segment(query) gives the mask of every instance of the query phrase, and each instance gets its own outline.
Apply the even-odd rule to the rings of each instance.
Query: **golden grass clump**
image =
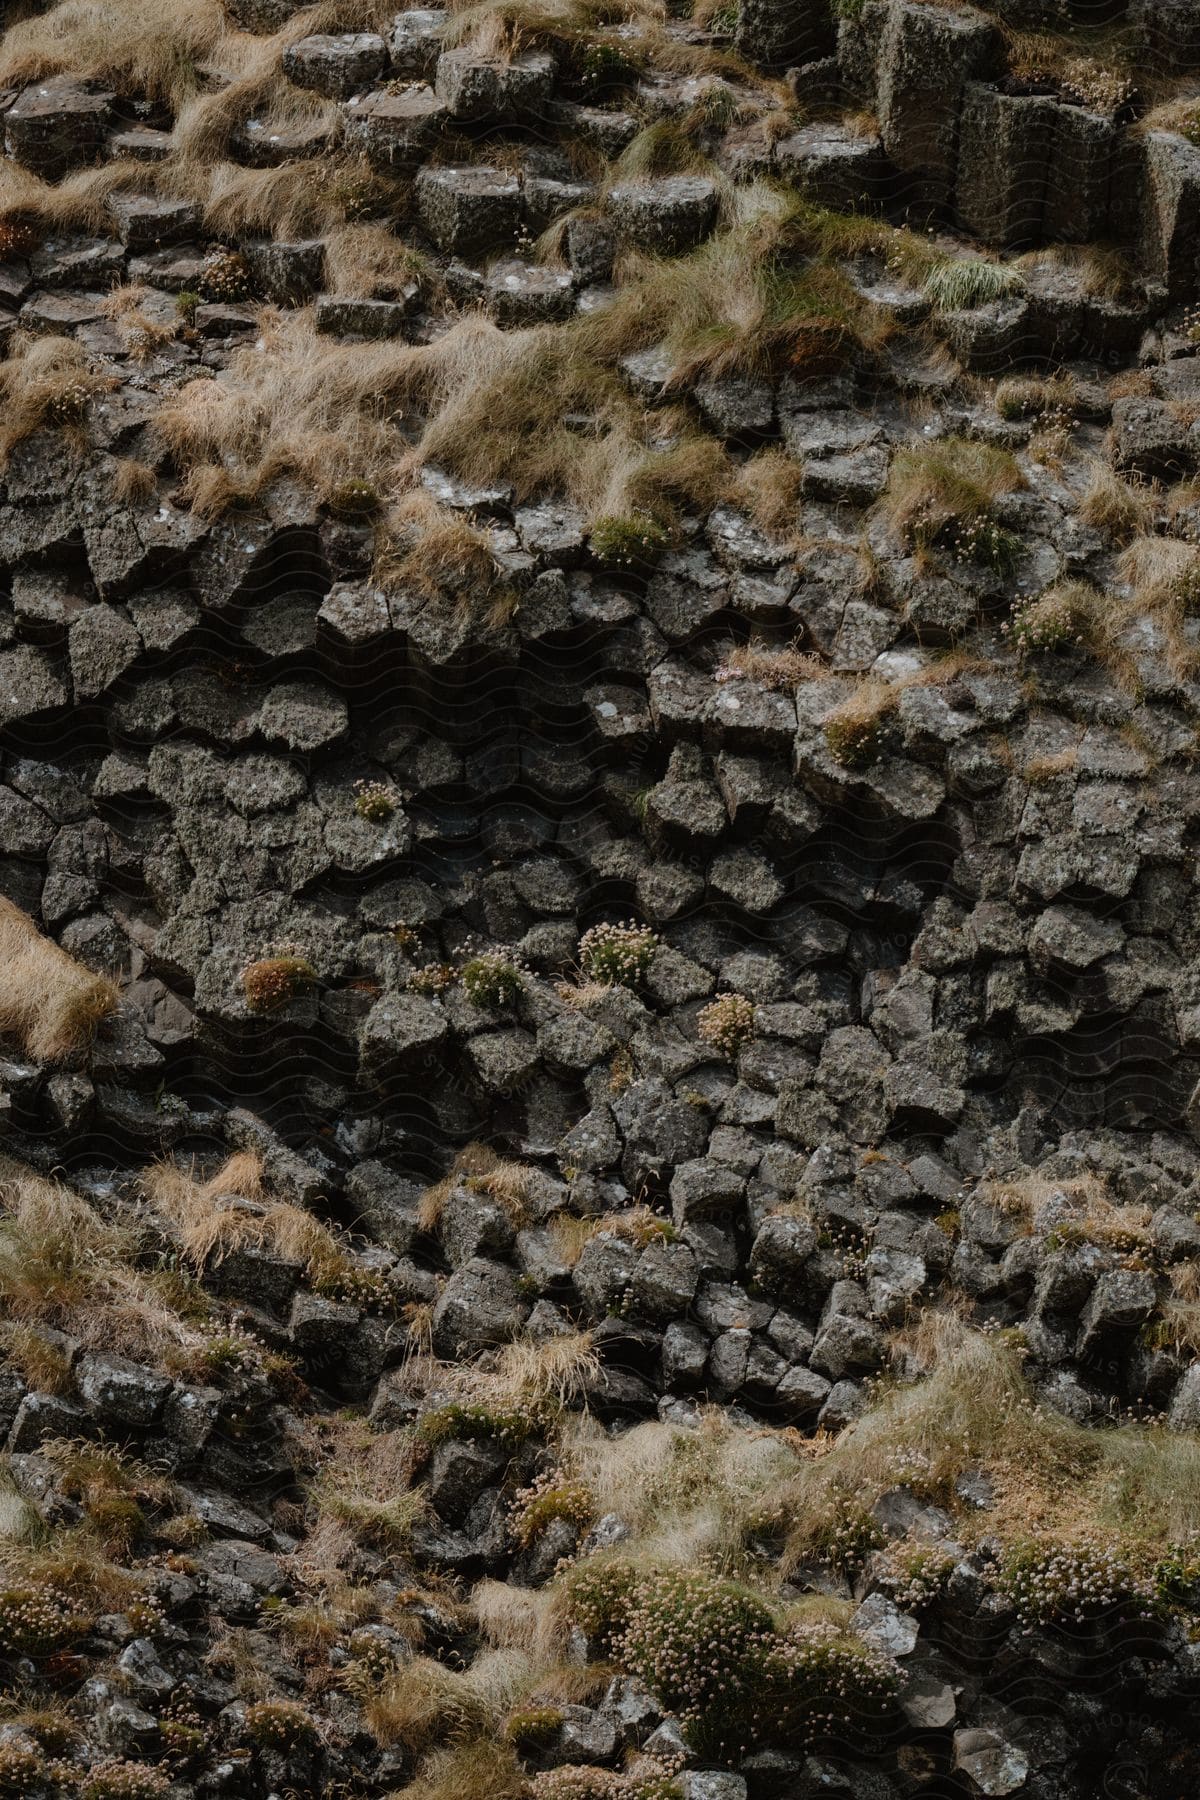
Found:
[[[1150,494],[1136,484],[1122,478],[1106,463],[1097,458],[1091,461],[1087,484],[1080,503],[1080,517],[1087,524],[1107,532],[1119,543],[1127,543],[1136,536],[1153,529],[1154,509]]]
[[[737,678],[749,680],[772,691],[789,691],[802,684],[826,676],[829,670],[818,657],[793,645],[769,645],[753,641],[749,644],[735,646],[723,659],[716,672],[717,680]]]
[[[179,1310],[181,1295],[168,1280],[140,1267],[143,1245],[138,1230],[103,1217],[85,1198],[7,1158],[0,1160],[0,1308],[5,1324],[4,1343],[8,1356],[32,1372],[66,1375],[35,1328],[46,1326],[68,1332],[89,1347],[117,1349],[139,1360],[185,1357],[203,1345],[202,1333],[188,1313],[203,1312],[203,1302]]]
[[[1134,1564],[1151,1561],[1171,1542],[1185,1540],[1200,1527],[1200,1436],[1160,1424],[1126,1424],[1100,1432],[1037,1406],[1022,1373],[1022,1351],[1009,1334],[977,1332],[951,1314],[928,1314],[908,1337],[907,1348],[928,1371],[921,1380],[885,1390],[875,1405],[820,1454],[800,1464],[778,1495],[780,1520],[790,1528],[784,1570],[795,1570],[823,1540],[847,1502],[866,1509],[899,1481],[954,1511],[959,1538],[985,1531],[1011,1543],[1037,1535],[1065,1542],[1099,1532]],[[981,1468],[993,1479],[995,1506],[973,1520],[955,1499],[954,1478],[967,1467]]]
[[[880,504],[882,514],[906,545],[923,551],[943,541],[957,529],[988,518],[997,502],[1027,485],[1013,454],[999,447],[966,439],[952,437],[900,450],[891,464],[886,490]]]
[[[168,1161],[153,1166],[142,1179],[142,1186],[153,1207],[178,1235],[183,1255],[197,1272],[218,1264],[234,1250],[266,1247],[285,1260],[299,1262],[314,1286],[335,1285],[354,1271],[355,1261],[323,1223],[301,1207],[269,1196],[260,1159],[251,1152],[236,1152],[206,1181]]]
[[[119,998],[115,982],[84,967],[38,931],[32,920],[9,900],[0,897],[0,1033],[15,1037],[25,1055],[40,1063],[61,1063],[85,1053],[100,1023],[114,1011]]]
[[[372,1433],[362,1421],[350,1420],[341,1425],[327,1465],[309,1490],[320,1520],[343,1529],[349,1549],[360,1542],[388,1552],[404,1549],[414,1524],[425,1514],[423,1493],[409,1486],[414,1468],[411,1434],[404,1432]]]
[[[533,1172],[528,1166],[503,1158],[484,1144],[471,1143],[457,1154],[447,1174],[438,1182],[427,1188],[422,1196],[418,1213],[420,1230],[436,1231],[446,1203],[456,1188],[461,1186],[499,1201],[508,1213],[514,1225],[519,1227],[529,1222],[527,1204]]]
[[[375,1736],[385,1746],[401,1745],[412,1754],[477,1736],[497,1728],[503,1716],[524,1691],[530,1676],[530,1658],[518,1649],[484,1650],[465,1671],[456,1671],[429,1657],[417,1657],[403,1665],[366,1708],[367,1723]]]
[[[184,0],[165,5],[159,0],[60,0],[57,5],[8,29],[0,46],[0,87],[16,87],[61,74],[111,84],[119,91],[137,93],[175,106],[195,91],[199,78],[199,65],[212,54],[229,27],[220,0]]]

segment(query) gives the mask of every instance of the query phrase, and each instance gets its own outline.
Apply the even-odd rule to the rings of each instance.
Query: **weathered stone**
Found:
[[[664,255],[678,254],[705,239],[715,222],[717,207],[717,188],[708,177],[679,175],[616,184],[608,194],[608,207],[619,233],[639,246]]]
[[[72,169],[97,161],[115,95],[64,76],[56,76],[26,87],[4,114],[4,149],[15,162],[48,180],[56,180]]]
[[[439,1354],[452,1358],[466,1356],[510,1340],[517,1333],[529,1307],[522,1301],[515,1276],[505,1265],[474,1257],[450,1278],[433,1312],[433,1334]]]
[[[423,225],[440,248],[455,255],[470,258],[514,239],[522,221],[523,202],[518,178],[504,171],[479,165],[424,168],[417,179],[417,200]]]
[[[285,48],[282,60],[283,71],[293,83],[334,99],[345,99],[368,88],[385,67],[387,57],[383,39],[374,33],[343,33],[335,35],[317,35],[299,40]]]

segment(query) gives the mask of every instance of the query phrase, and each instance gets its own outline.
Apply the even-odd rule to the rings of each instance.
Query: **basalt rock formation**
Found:
[[[1177,0],[981,11],[906,0],[482,0],[439,8],[286,0],[14,3],[0,49],[0,1421],[0,1794],[87,1800],[406,1796],[411,1800],[806,1800],[818,1796],[1183,1800],[1200,1782],[1200,120],[1200,11]]]

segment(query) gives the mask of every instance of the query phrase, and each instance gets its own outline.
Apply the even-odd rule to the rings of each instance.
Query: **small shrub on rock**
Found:
[[[893,1703],[897,1686],[896,1670],[888,1657],[857,1639],[846,1636],[829,1622],[800,1626],[778,1637],[764,1656],[756,1735],[787,1746],[803,1748],[817,1738],[861,1733],[886,1717]]]
[[[773,1617],[765,1604],[750,1592],[697,1570],[668,1572],[641,1578],[631,1593],[617,1652],[621,1665],[655,1694],[664,1706],[677,1713],[689,1740],[701,1753],[731,1755],[751,1743],[754,1697],[761,1683],[764,1653],[774,1640]]]
[[[26,257],[39,248],[43,234],[34,219],[19,214],[9,214],[0,220],[0,262]]]
[[[720,996],[703,1009],[699,1017],[698,1032],[701,1041],[711,1046],[729,1060],[734,1060],[743,1046],[752,1040],[755,1032],[755,1009],[753,1003],[741,993],[729,993]]]
[[[609,93],[632,84],[637,78],[637,70],[626,55],[615,45],[602,41],[595,41],[585,45],[578,60],[578,80],[581,91],[588,97]]]
[[[473,958],[465,964],[461,972],[461,981],[464,992],[472,1005],[481,1008],[498,1008],[512,1003],[522,990],[522,971],[497,952],[487,952]]]
[[[872,1515],[857,1504],[845,1504],[814,1543],[823,1559],[851,1581],[859,1574],[871,1554],[885,1545],[886,1536]]]
[[[622,1637],[628,1617],[630,1602],[639,1581],[638,1572],[629,1564],[618,1561],[588,1561],[571,1570],[567,1579],[568,1611],[573,1622],[607,1654],[611,1653]]]
[[[1200,615],[1200,557],[1191,566],[1177,576],[1171,584],[1171,596],[1187,618],[1193,618]]]
[[[307,990],[316,981],[316,971],[306,959],[292,954],[255,961],[243,971],[241,979],[243,991],[248,1008],[255,1013],[267,1013],[283,1007],[299,994]]]
[[[530,1487],[517,1491],[510,1515],[514,1535],[523,1548],[529,1546],[556,1520],[565,1519],[582,1529],[590,1524],[595,1515],[595,1503],[591,1493],[584,1483],[568,1479],[559,1468],[539,1475]]]
[[[1154,1566],[1150,1578],[1155,1601],[1164,1608],[1180,1608],[1195,1612],[1200,1601],[1200,1543],[1193,1538],[1190,1542],[1172,1544]]]
[[[210,302],[235,302],[245,298],[251,291],[252,286],[249,266],[243,256],[224,247],[217,247],[207,254],[201,266],[199,277],[200,291],[203,297]]]
[[[168,1779],[158,1770],[142,1764],[113,1758],[96,1765],[84,1779],[79,1790],[82,1800],[157,1800],[168,1792]]]
[[[48,1780],[50,1772],[41,1754],[30,1745],[12,1742],[0,1746],[0,1796],[26,1796],[38,1790]]]
[[[1060,584],[1035,598],[1016,602],[1004,630],[1004,635],[1022,655],[1049,652],[1082,645],[1087,640],[1089,613],[1097,598],[1093,590],[1078,582]]]
[[[682,1789],[673,1772],[673,1767],[662,1759],[642,1756],[629,1772],[618,1772],[591,1766],[569,1765],[537,1773],[532,1780],[532,1792],[536,1800],[680,1800]]]
[[[457,978],[457,970],[451,965],[446,963],[430,962],[413,971],[408,980],[409,987],[419,993],[435,995],[445,992],[452,986]]]
[[[669,533],[650,513],[638,512],[624,516],[614,516],[601,519],[592,530],[589,539],[592,555],[602,567],[616,572],[645,570],[655,564],[669,545]]]
[[[906,1545],[893,1552],[885,1582],[893,1600],[901,1609],[916,1612],[931,1604],[939,1597],[954,1566],[954,1559],[933,1547]]]
[[[543,1748],[553,1740],[562,1725],[564,1715],[558,1707],[530,1705],[513,1712],[506,1721],[503,1730],[505,1740],[519,1750],[537,1750]]]
[[[1012,1602],[1022,1623],[1027,1627],[1052,1623],[1081,1625],[1107,1615],[1144,1616],[1152,1610],[1150,1585],[1136,1577],[1121,1557],[1112,1549],[1084,1542],[1073,1544],[1023,1544],[1010,1551],[999,1572],[999,1586]]]
[[[312,1741],[316,1734],[313,1719],[306,1709],[294,1702],[282,1701],[261,1701],[247,1707],[245,1717],[245,1734],[248,1740],[261,1749],[268,1749],[285,1753],[301,1745]]]
[[[47,402],[45,417],[49,424],[61,427],[80,424],[86,417],[95,389],[88,381],[72,381],[64,384]]]
[[[392,817],[397,809],[398,797],[394,789],[384,782],[360,780],[355,783],[354,809],[360,818],[372,823],[384,823]]]
[[[331,490],[326,501],[327,508],[337,517],[354,520],[372,517],[380,508],[380,499],[377,489],[367,480],[359,478],[343,481]]]
[[[882,725],[878,719],[856,715],[834,716],[826,724],[824,731],[827,746],[835,761],[845,768],[854,770],[869,767],[875,760],[882,745]]]
[[[454,1440],[492,1440],[515,1448],[538,1430],[541,1422],[532,1413],[492,1410],[483,1406],[452,1403],[425,1413],[416,1426],[418,1438],[429,1448]]]
[[[1016,564],[1022,549],[1021,539],[986,515],[980,515],[963,522],[950,536],[948,546],[956,561],[989,569],[998,574],[1010,573]]]
[[[591,928],[580,941],[579,956],[581,966],[588,979],[608,985],[635,986],[647,973],[658,945],[657,936],[651,928],[631,921],[621,924],[601,924]]]
[[[89,1629],[90,1621],[68,1594],[46,1585],[34,1587],[13,1587],[0,1591],[0,1655],[43,1657],[68,1647]]]

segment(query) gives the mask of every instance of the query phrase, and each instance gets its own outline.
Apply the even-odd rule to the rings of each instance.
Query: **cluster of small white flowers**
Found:
[[[241,255],[224,247],[216,247],[205,256],[198,276],[201,290],[209,301],[238,301],[249,293],[251,284],[249,266]]]
[[[76,423],[84,417],[92,397],[92,388],[86,381],[75,381],[64,384],[54,395],[47,406],[47,418],[56,425]]]
[[[457,980],[457,970],[451,965],[446,963],[430,962],[417,968],[408,976],[408,986],[419,993],[438,994],[446,991]]]
[[[633,921],[613,924],[605,923],[589,928],[579,943],[579,958],[582,969],[590,979],[607,984],[633,985],[646,974],[658,945],[657,935],[651,928]]]
[[[1001,626],[1001,633],[1022,653],[1047,651],[1070,645],[1082,645],[1083,635],[1073,609],[1069,603],[1052,592],[1033,599],[1020,599],[1014,602],[1009,620]]]
[[[370,822],[381,823],[392,817],[399,804],[400,796],[390,784],[377,780],[360,779],[354,783],[355,794],[354,807],[359,816]]]
[[[83,1800],[157,1800],[167,1793],[169,1784],[165,1775],[155,1768],[122,1759],[110,1758],[94,1766],[84,1781],[80,1791]]]
[[[36,1588],[13,1588],[0,1592],[0,1653],[8,1655],[46,1654],[62,1646],[86,1630],[88,1621],[67,1593],[48,1585]]]
[[[841,1730],[863,1711],[886,1701],[894,1690],[897,1679],[896,1664],[881,1651],[859,1640],[849,1642],[830,1621],[820,1621],[797,1626],[779,1638],[770,1658],[777,1677],[783,1675],[782,1690],[787,1704],[803,1708],[803,1730],[808,1737]]]
[[[1196,562],[1177,577],[1172,584],[1172,596],[1181,607],[1184,613],[1190,616],[1200,614],[1200,557]]]
[[[1152,1604],[1149,1585],[1135,1576],[1123,1559],[1110,1547],[1084,1542],[1021,1550],[1012,1555],[1001,1572],[1001,1583],[1026,1627],[1055,1621],[1078,1624],[1114,1608],[1143,1614]]]
[[[529,972],[523,964],[510,958],[500,951],[492,950],[474,955],[463,965],[460,976],[462,987],[467,999],[476,1007],[496,1007],[509,1004],[517,997]]]
[[[683,1761],[682,1756],[641,1754],[624,1773],[583,1765],[567,1765],[534,1774],[531,1785],[535,1800],[669,1800],[679,1792],[675,1780]]]
[[[726,1058],[733,1060],[743,1046],[753,1038],[755,1029],[755,1006],[744,994],[732,992],[719,996],[703,1009],[698,1019],[698,1034],[702,1042],[710,1045]]]
[[[1081,57],[1072,59],[1064,66],[1061,78],[1061,90],[1064,96],[1074,100],[1090,110],[1108,115],[1115,114],[1133,98],[1136,91],[1133,82],[1117,71],[1105,67],[1089,58]]]
[[[889,1566],[883,1576],[884,1583],[896,1604],[903,1610],[916,1612],[927,1606],[938,1597],[955,1565],[954,1558],[931,1547],[909,1545],[893,1550],[888,1557]]]
[[[961,564],[970,563],[995,568],[1002,566],[1009,558],[1011,547],[1010,534],[994,520],[983,513],[956,524],[950,534],[946,545],[954,559]]]
[[[510,1508],[509,1519],[513,1534],[522,1546],[530,1545],[555,1519],[566,1519],[581,1527],[589,1523],[595,1511],[592,1495],[583,1483],[569,1478],[560,1467],[541,1472],[529,1486],[516,1491]]]

